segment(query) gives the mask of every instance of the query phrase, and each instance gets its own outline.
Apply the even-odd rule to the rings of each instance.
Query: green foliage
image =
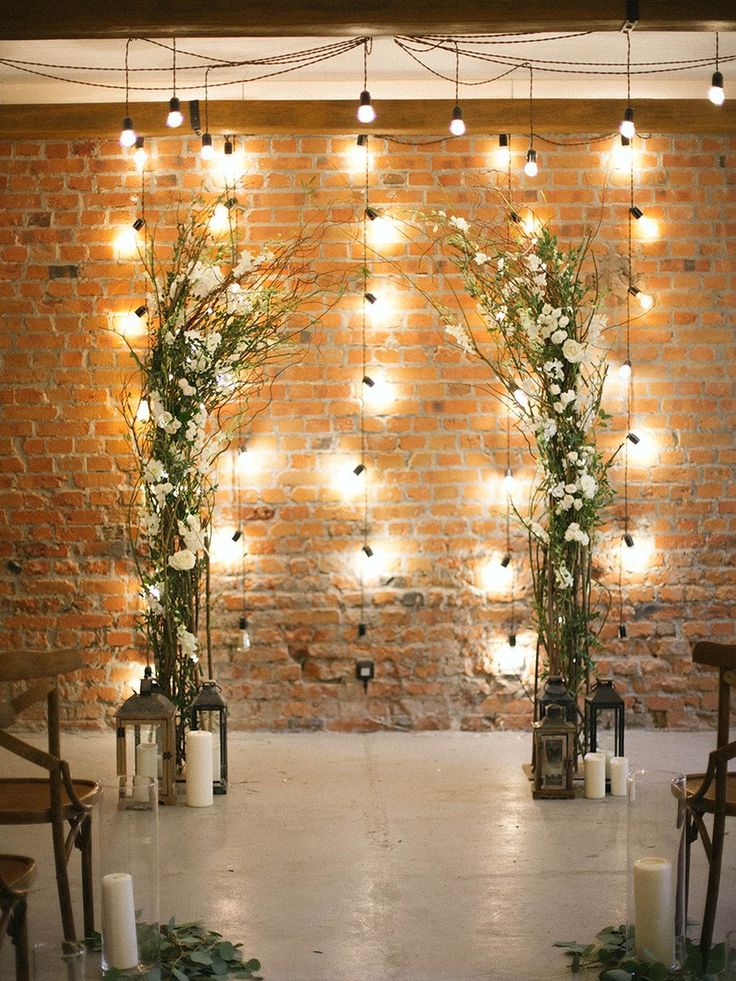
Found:
[[[676,971],[661,963],[641,961],[627,951],[626,926],[617,927],[610,926],[597,933],[595,942],[586,945],[571,941],[558,941],[553,945],[563,949],[571,958],[571,973],[579,973],[583,970],[603,968],[598,976],[600,981],[716,981],[725,966],[725,944],[716,944],[711,949],[706,970],[704,970],[702,956],[699,946],[689,939],[685,939],[684,963],[682,969]]]
[[[255,958],[245,960],[242,951],[242,944],[234,944],[224,939],[219,933],[209,930],[194,922],[177,925],[173,917],[169,923],[160,927],[160,954],[161,966],[149,972],[141,981],[205,981],[209,979],[258,979],[261,963]],[[97,932],[86,939],[85,943],[91,951],[101,951],[101,936]],[[123,974],[112,968],[105,974],[105,981],[121,981]]]

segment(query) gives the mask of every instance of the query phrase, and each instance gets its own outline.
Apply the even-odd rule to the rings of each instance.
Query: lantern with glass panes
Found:
[[[156,778],[159,783],[158,801],[167,804],[176,804],[176,755],[175,706],[161,691],[157,681],[152,676],[150,667],[146,667],[140,686],[140,692],[129,697],[115,713],[117,758],[117,776],[125,776],[129,771],[129,752],[133,762],[133,772],[136,776]],[[128,735],[132,736],[132,743],[128,742]]]
[[[535,762],[532,794],[535,799],[562,799],[574,797],[573,776],[575,766],[577,725],[567,720],[565,706],[552,703],[546,706],[543,718],[533,724],[533,733]]]
[[[203,680],[201,689],[193,701],[191,717],[191,728],[204,730],[212,732],[213,756],[213,794],[226,794],[228,777],[227,744],[227,705],[221,694],[221,689],[213,679]]]
[[[624,756],[624,724],[625,706],[624,701],[616,690],[612,680],[599,680],[585,698],[584,713],[584,731],[586,752],[604,752],[609,756]]]

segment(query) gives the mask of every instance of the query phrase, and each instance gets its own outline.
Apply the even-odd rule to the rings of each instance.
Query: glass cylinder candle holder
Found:
[[[83,981],[87,978],[86,969],[87,960],[86,955],[86,950],[83,944],[65,941],[60,943],[37,943],[32,946],[32,981]]]
[[[631,954],[642,961],[662,964],[670,970],[681,966],[684,952],[684,806],[686,777],[675,772],[660,770],[638,770],[631,774],[628,781],[627,850],[627,945]]]
[[[150,777],[127,775],[102,784],[103,790],[99,821],[99,896],[97,908],[101,913],[102,957],[102,977],[116,980],[157,978],[160,961],[158,803],[158,782]]]

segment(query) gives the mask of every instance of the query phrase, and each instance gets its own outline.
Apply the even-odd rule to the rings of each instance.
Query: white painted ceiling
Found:
[[[502,79],[489,80],[530,59],[534,65],[534,95],[540,98],[626,98],[626,37],[620,33],[599,33],[582,35],[469,36],[457,39],[461,48],[480,54],[484,60],[464,54],[460,59],[460,99],[529,97],[529,70],[521,66]],[[124,102],[124,40],[0,42],[0,103]],[[706,33],[633,33],[631,38],[632,98],[704,98],[714,69],[715,35]],[[252,65],[211,68],[209,75],[209,99],[355,99],[363,84],[363,49],[361,45],[330,60],[271,78],[255,77],[278,69]],[[375,38],[368,62],[368,85],[374,100],[393,98],[454,98],[455,57],[451,51],[431,50],[417,54],[425,64],[448,78],[438,78],[400,49],[391,37]],[[178,42],[177,94],[183,99],[202,98],[207,58],[234,61],[268,58],[336,43],[336,38],[282,38],[262,39],[222,38],[218,39],[183,39]],[[165,101],[171,94],[171,41],[156,43],[136,38],[129,46],[130,102]],[[719,34],[721,68],[725,77],[726,96],[736,97],[736,33]],[[1,59],[15,59],[26,63],[11,65]],[[697,61],[696,65],[668,65]]]

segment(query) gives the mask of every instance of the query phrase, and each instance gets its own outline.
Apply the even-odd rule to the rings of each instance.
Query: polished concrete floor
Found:
[[[548,981],[569,976],[566,957],[551,944],[558,939],[588,941],[605,925],[622,922],[625,909],[626,803],[624,799],[533,801],[521,768],[531,752],[529,733],[234,734],[231,738],[231,787],[209,809],[161,808],[161,911],[164,918],[199,919],[261,959],[267,981]],[[60,926],[46,829],[0,828],[1,849],[36,855],[42,868],[30,901],[32,941],[58,938]],[[630,732],[626,748],[634,766],[690,770],[702,768],[713,734]],[[112,775],[114,750],[112,735],[66,736],[63,748],[77,775]],[[720,938],[736,925],[736,826],[728,834],[717,929]],[[690,914],[694,920],[701,915],[704,859],[695,851],[696,872]],[[11,981],[7,944],[0,958],[0,980]],[[18,772],[3,753],[0,773]]]

